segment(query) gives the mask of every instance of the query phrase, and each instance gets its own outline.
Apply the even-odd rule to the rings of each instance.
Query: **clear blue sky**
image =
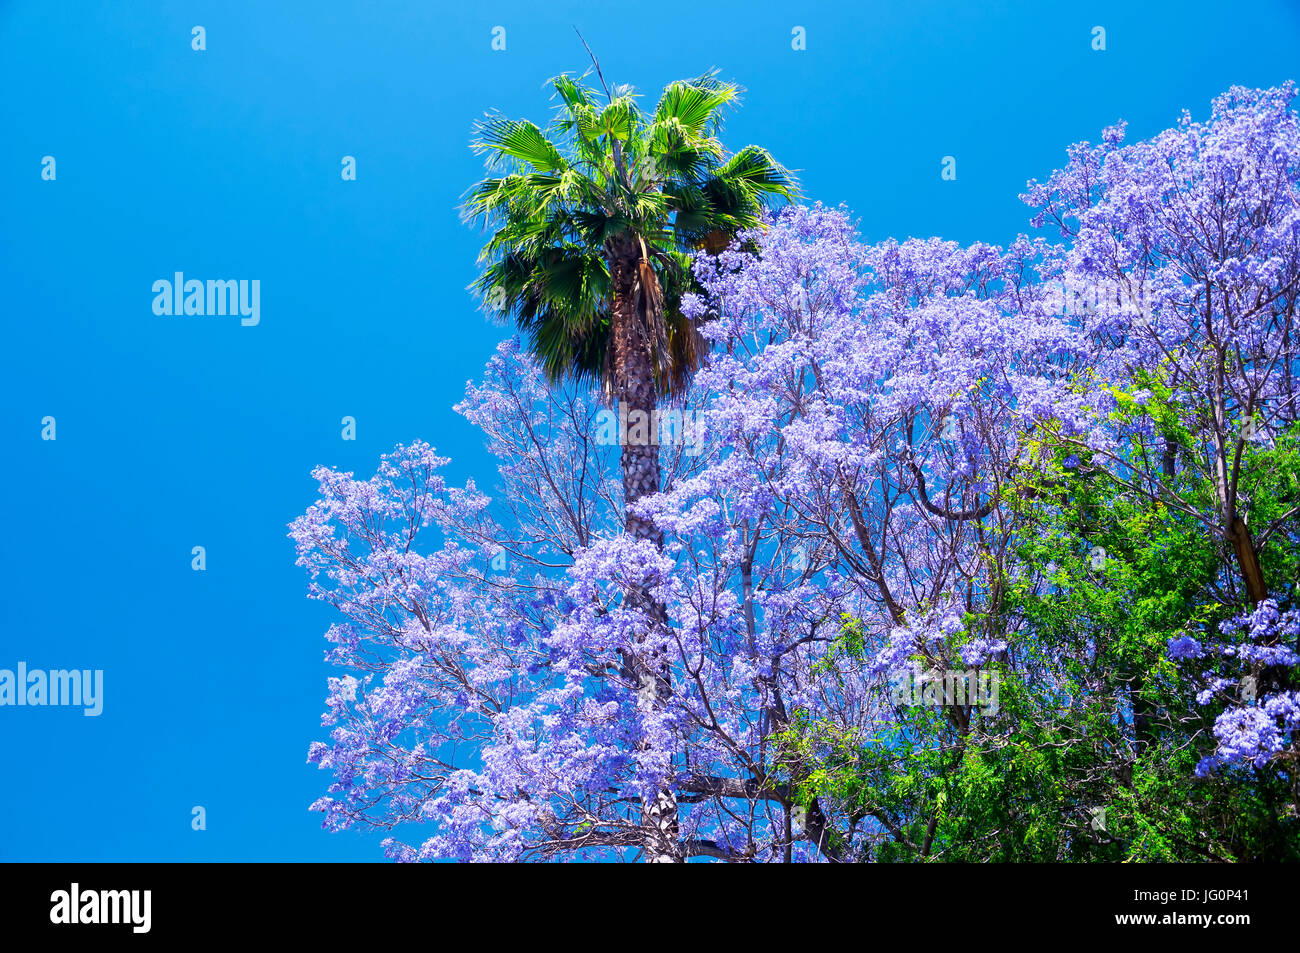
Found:
[[[92,719],[71,708],[0,708],[0,860],[379,860],[379,836],[326,835],[307,808],[330,779],[305,761],[308,742],[322,737],[326,608],[307,601],[285,525],[314,500],[310,469],[323,462],[370,476],[380,453],[419,437],[455,458],[453,473],[492,482],[477,435],[450,409],[505,331],[486,322],[469,297],[479,237],[458,220],[457,201],[482,168],[466,147],[473,120],[489,108],[544,120],[547,77],[587,65],[572,25],[581,27],[609,78],[647,91],[714,66],[749,90],[725,137],[731,147],[758,141],[800,173],[808,198],[852,206],[867,238],[926,236],[1006,242],[1029,226],[1018,192],[1062,162],[1064,147],[1123,117],[1136,137],[1173,125],[1183,107],[1204,118],[1211,97],[1232,84],[1273,85],[1300,74],[1300,16],[1289,2],[940,2],[492,3],[76,2],[0,1],[0,460],[0,667],[104,669],[104,714]],[[152,283],[179,270],[191,277],[260,279],[262,320],[154,316]],[[340,180],[341,156],[357,157],[357,181]],[[342,416],[357,418],[358,440],[340,440]],[[942,156],[957,158],[957,181],[940,180]],[[207,808],[207,831],[191,831],[192,806]],[[207,571],[190,570],[194,545],[207,547]],[[57,418],[57,441],[39,439],[44,416]],[[206,52],[191,50],[192,26],[206,27]],[[1106,52],[1089,48],[1095,25],[1106,27]],[[506,51],[491,50],[492,27],[506,27]],[[791,50],[793,26],[806,27],[807,50]],[[56,180],[40,178],[45,155],[56,158]]]

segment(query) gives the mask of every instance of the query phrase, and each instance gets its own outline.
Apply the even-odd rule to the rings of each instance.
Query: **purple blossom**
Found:
[[[1169,640],[1167,648],[1168,656],[1174,660],[1186,660],[1202,658],[1204,651],[1200,643],[1192,636],[1182,635]]]

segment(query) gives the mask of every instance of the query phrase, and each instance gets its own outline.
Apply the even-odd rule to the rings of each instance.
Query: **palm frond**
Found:
[[[559,151],[536,124],[526,120],[512,120],[494,115],[476,124],[477,139],[472,142],[472,149],[481,154],[486,153],[495,158],[511,157],[527,165],[531,170],[542,172],[561,172],[567,168],[568,164]]]
[[[797,196],[796,180],[793,174],[779,163],[763,148],[748,144],[715,170],[715,178],[729,189],[738,191],[756,198],[771,196],[790,200]]]
[[[674,120],[695,136],[711,137],[720,131],[723,109],[737,101],[741,91],[738,86],[716,80],[716,69],[694,80],[677,81],[665,87],[654,113],[654,123],[662,123]]]
[[[471,288],[483,297],[496,318],[515,323],[546,373],[555,381],[567,376],[605,383],[606,397],[612,394],[613,265],[632,269],[634,334],[647,349],[659,394],[674,398],[683,395],[708,348],[698,326],[681,311],[682,296],[696,288],[689,257],[695,250],[719,251],[740,231],[758,224],[764,205],[798,194],[794,176],[761,148],[750,145],[729,157],[718,137],[724,111],[739,101],[740,88],[712,72],[667,85],[650,117],[643,113],[630,86],[613,87],[607,98],[567,73],[552,79],[556,111],[546,130],[529,121],[492,116],[477,124],[473,148],[502,170],[470,187],[462,205],[467,218],[481,220],[491,233],[481,252],[482,272]]]

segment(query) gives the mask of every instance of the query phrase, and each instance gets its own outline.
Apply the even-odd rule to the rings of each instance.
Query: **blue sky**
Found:
[[[748,90],[724,137],[731,148],[757,141],[798,171],[808,198],[852,207],[868,240],[925,236],[1005,242],[1029,227],[1018,192],[1062,163],[1065,147],[1124,117],[1134,138],[1171,126],[1185,107],[1203,119],[1212,96],[1231,85],[1272,86],[1300,73],[1300,10],[1291,3],[974,2],[514,3],[76,2],[0,1],[0,276],[6,344],[0,348],[0,499],[0,667],[103,669],[104,713],[92,719],[71,708],[0,707],[0,860],[380,860],[379,835],[325,834],[308,808],[330,779],[305,761],[308,742],[322,738],[327,609],[308,601],[285,526],[314,500],[310,469],[322,463],[370,475],[380,454],[419,437],[453,458],[452,475],[493,482],[477,434],[450,409],[506,331],[487,322],[467,293],[481,237],[460,222],[456,204],[482,165],[466,148],[473,120],[489,109],[544,120],[547,77],[587,66],[575,23],[600,57],[607,77],[646,91],[715,66]],[[243,328],[237,318],[155,316],[152,283],[179,270],[189,277],[260,279],[260,324]],[[356,156],[357,181],[340,179],[342,156]],[[342,416],[357,419],[357,440],[340,439]],[[940,179],[942,157],[956,157],[957,180]],[[206,547],[207,571],[191,570],[193,546]],[[56,417],[57,440],[41,440],[42,417]],[[193,806],[206,808],[207,830],[191,830]],[[206,51],[191,50],[193,26],[206,28]],[[791,50],[793,27],[806,28],[806,51]],[[492,27],[505,27],[506,50],[492,51]],[[1106,28],[1106,51],[1090,49],[1096,25]],[[42,180],[42,157],[54,156],[56,179]]]

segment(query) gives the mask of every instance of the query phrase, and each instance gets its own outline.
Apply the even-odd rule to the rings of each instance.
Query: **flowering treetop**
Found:
[[[1054,571],[1020,551],[1024,512],[1081,475],[1107,474],[1121,490],[1181,511],[1230,544],[1236,559],[1214,577],[1227,605],[1268,527],[1243,528],[1242,459],[1293,424],[1295,275],[1300,271],[1296,124],[1288,89],[1221,96],[1209,124],[1191,122],[1131,147],[1111,128],[1100,146],[1075,146],[1069,166],[1026,194],[1067,243],[1019,237],[1007,247],[926,240],[862,244],[845,210],[794,207],[694,267],[701,291],[681,303],[713,348],[683,400],[698,428],[691,445],[662,445],[663,490],[630,505],[663,533],[663,548],[624,533],[617,451],[602,435],[600,402],[579,388],[553,386],[514,340],[505,342],[456,410],[481,429],[500,466],[493,495],[445,483],[442,459],[424,442],[397,448],[369,481],[319,468],[320,500],[290,528],[314,596],[339,610],[329,658],[351,672],[329,683],[329,740],[312,745],[310,760],[335,773],[328,795],[314,804],[334,829],[361,823],[400,831],[385,844],[396,860],[634,858],[644,844],[642,803],[663,788],[675,792],[681,855],[734,860],[869,860],[889,841],[930,853],[936,824],[916,829],[900,805],[825,784],[827,758],[871,748],[886,773],[906,771],[904,751],[927,745],[943,760],[1015,731],[1014,720],[973,703],[947,704],[938,723],[918,724],[888,690],[888,680],[945,671],[990,672],[1053,693],[1070,680],[1076,646],[1048,645],[1011,596],[1053,592]],[[1296,659],[1276,650],[1258,703],[1226,711],[1214,764],[1292,757],[1295,703],[1274,676]],[[635,660],[667,659],[671,693],[642,683]],[[1244,743],[1233,719],[1273,725],[1265,747]],[[1103,717],[1118,725],[1136,717],[1133,699],[1117,693]],[[1062,309],[1060,289],[1089,289],[1091,308]],[[1199,662],[1205,653],[1196,640],[1169,645],[1170,657]],[[1252,642],[1266,648],[1295,631],[1279,623]],[[649,619],[642,592],[664,608],[666,625]],[[1119,307],[1124,289],[1137,289],[1143,310]],[[1243,414],[1258,422],[1238,441]],[[1094,546],[1078,538],[1079,564]]]

